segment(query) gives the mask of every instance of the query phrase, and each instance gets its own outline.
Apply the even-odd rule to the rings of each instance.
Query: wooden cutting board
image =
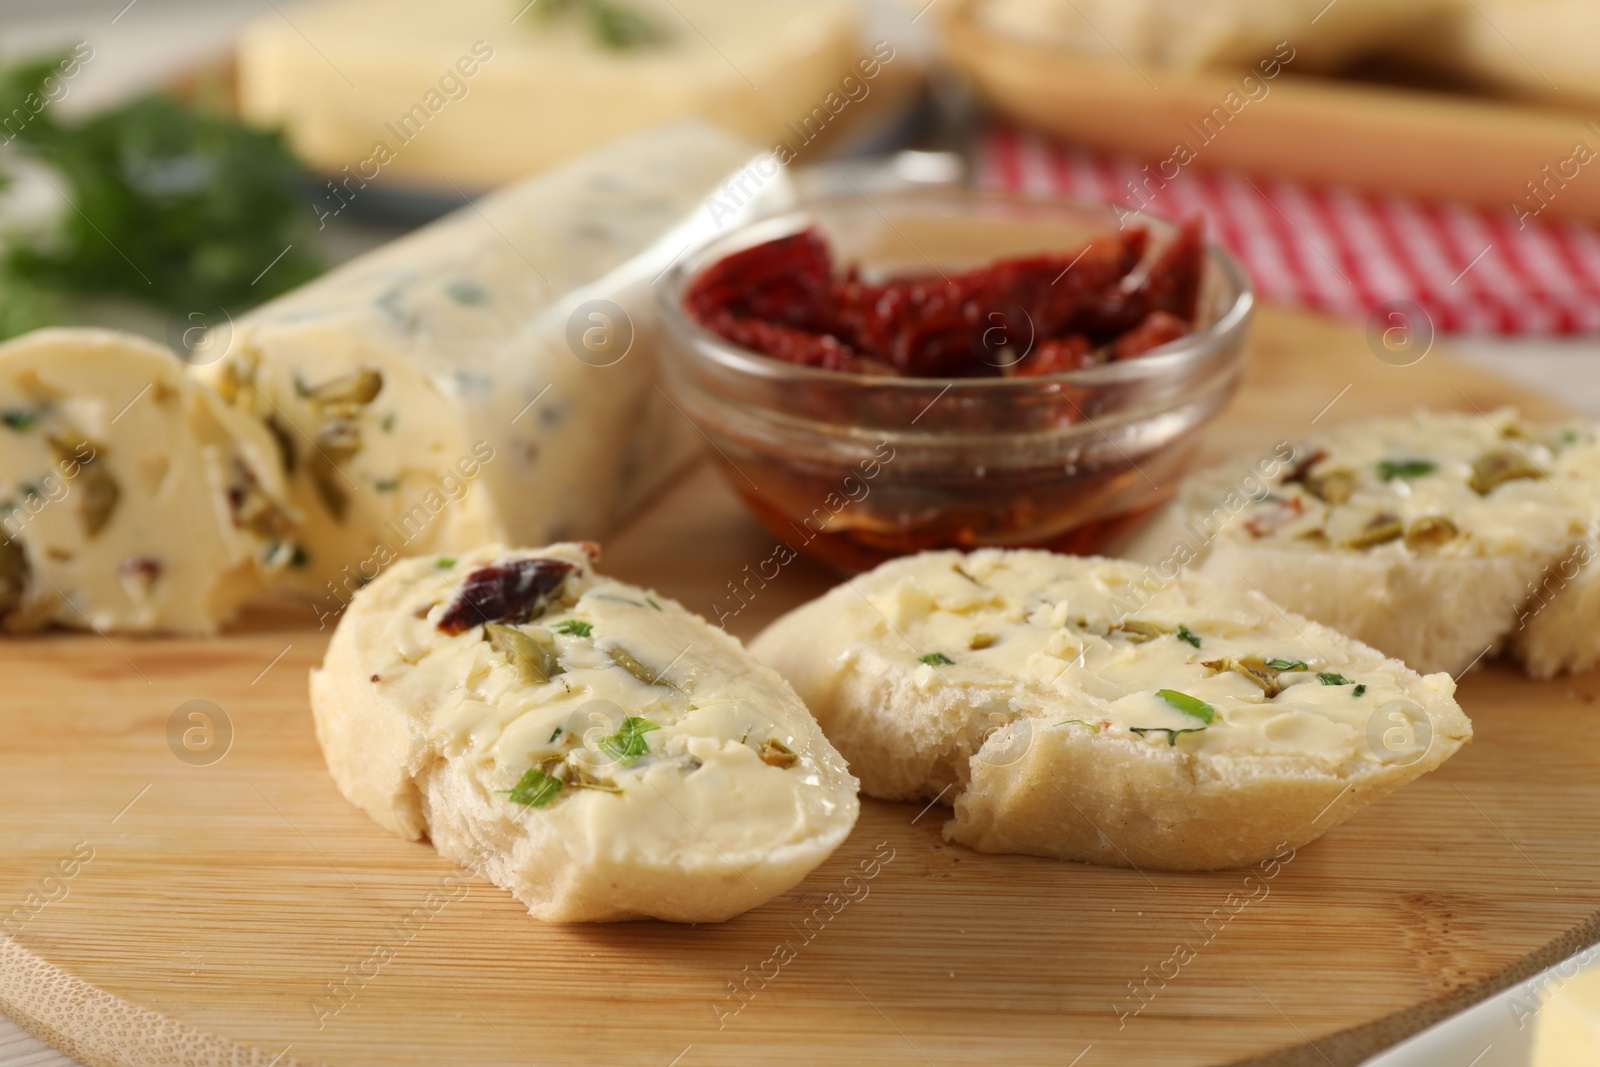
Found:
[[[260,612],[241,630],[213,642],[57,635],[0,644],[0,909],[0,1007],[25,1027],[91,1065],[226,1064],[432,1065],[973,1064],[1348,1064],[1600,938],[1600,762],[1594,743],[1594,675],[1535,684],[1496,664],[1469,677],[1460,691],[1478,740],[1438,771],[1370,809],[1250,884],[1243,872],[1156,874],[974,853],[941,840],[942,809],[867,801],[857,830],[831,861],[782,898],[722,926],[545,927],[501,891],[382,831],[340,797],[323,769],[306,702],[306,673],[325,647],[307,612]],[[1552,407],[1434,352],[1412,367],[1388,367],[1348,327],[1266,309],[1245,388],[1206,446],[1209,458],[1322,424],[1422,405],[1468,410],[1519,401],[1534,415]],[[609,568],[709,614],[720,589],[773,544],[703,466],[609,546]],[[232,727],[227,755],[210,765],[177,759],[167,737],[176,710],[195,699],[214,703]],[[735,620],[743,635],[832,583],[828,574],[796,562]]]
[[[1231,92],[1237,100],[1243,71],[1179,72],[1124,58],[1081,54],[988,31],[970,15],[976,0],[958,0],[947,8],[942,30],[947,55],[994,108],[1022,124],[1080,143],[1154,162],[1169,159],[1180,142],[1196,151],[1195,166],[1283,176],[1312,182],[1469,203],[1515,216],[1509,205],[1520,202],[1537,214],[1600,220],[1600,181],[1577,178],[1546,194],[1548,215],[1525,185],[1547,180],[1544,170],[1576,172],[1574,144],[1600,145],[1593,114],[1528,102],[1388,86],[1296,73],[1292,67],[1267,85],[1269,94],[1249,103],[1224,129],[1197,130]]]

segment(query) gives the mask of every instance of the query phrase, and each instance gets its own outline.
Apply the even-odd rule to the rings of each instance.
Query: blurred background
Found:
[[[1600,108],[1600,6],[1585,0],[458,0],[212,0],[0,0],[0,173],[8,184],[0,205],[0,335],[58,321],[120,324],[183,347],[205,323],[240,312],[480,192],[547,167],[614,135],[688,113],[703,114],[806,165],[921,150],[916,177],[1125,200],[1130,211],[1175,219],[1202,213],[1210,233],[1248,265],[1264,298],[1374,327],[1453,336],[1458,351],[1537,386],[1561,379],[1567,400],[1600,413],[1600,380],[1584,372],[1600,326]]]
[[[1130,215],[1204,219],[1208,232],[1246,263],[1264,300],[1342,319],[1375,337],[1397,329],[1419,347],[1442,337],[1456,353],[1600,414],[1600,5],[1590,0],[330,0],[0,0],[0,337],[55,323],[117,324],[193,352],[212,327],[492,188],[539,171],[621,133],[701,113],[765,146],[810,181],[957,182],[1122,201]],[[1525,1063],[1525,1037],[1502,999],[1386,1058],[1383,1063]],[[0,1021],[0,1065],[67,1062]]]

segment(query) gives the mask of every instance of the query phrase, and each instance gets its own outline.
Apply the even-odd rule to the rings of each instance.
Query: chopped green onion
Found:
[[[1203,722],[1209,724],[1214,720],[1216,713],[1212,706],[1188,694],[1168,689],[1157,690],[1156,695],[1174,708]]]
[[[1437,470],[1437,464],[1426,460],[1413,460],[1397,461],[1383,460],[1378,463],[1377,470],[1380,478],[1386,482],[1397,479],[1408,479],[1425,476]]]
[[[1131,727],[1131,732],[1143,736],[1152,732],[1167,733],[1169,747],[1175,746],[1178,736],[1189,733],[1204,732],[1206,727],[1183,729],[1155,728]]]

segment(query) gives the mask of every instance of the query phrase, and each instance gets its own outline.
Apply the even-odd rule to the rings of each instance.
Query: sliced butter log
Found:
[[[259,424],[238,415],[188,379],[172,353],[135,337],[93,329],[48,329],[0,345],[0,573],[0,619],[12,630],[48,625],[127,631],[214,632],[260,585],[265,570],[292,568],[301,556],[293,539],[293,516],[286,510],[274,444]]]
[[[780,619],[753,644],[752,652],[791,681],[873,797],[953,803],[946,837],[982,851],[1033,854],[1114,866],[1199,870],[1247,865],[1310,841],[1378,798],[1440,764],[1470,738],[1470,724],[1453,699],[1448,675],[1423,676],[1322,626],[1284,613],[1261,597],[1184,575],[1166,584],[1141,584],[1141,569],[1132,563],[1028,551],[933,552],[885,564]]]
[[[1245,460],[1194,477],[1179,495],[1179,543],[1206,557],[1201,573],[1226,584],[1249,584],[1277,603],[1355,637],[1423,672],[1443,671],[1456,675],[1504,644],[1522,623],[1523,607],[1551,565],[1573,553],[1585,535],[1592,509],[1578,498],[1570,478],[1552,477],[1571,450],[1594,436],[1588,426],[1540,426],[1500,410],[1489,416],[1434,413],[1351,424],[1294,446],[1294,455],[1261,480]],[[1148,538],[1133,554],[1148,559],[1166,547]]]
[[[829,856],[850,832],[858,813],[857,783],[791,688],[732,639],[675,603],[595,573],[592,547],[567,544],[533,551],[488,547],[454,558],[402,560],[358,595],[338,626],[322,669],[312,672],[312,706],[328,766],[344,794],[386,828],[408,839],[429,838],[441,854],[474,869],[510,891],[540,919],[566,922],[653,918],[693,922],[725,920],[784,892]]]
[[[199,372],[224,398],[269,426],[282,443],[292,500],[303,517],[310,566],[285,578],[337,610],[347,595],[396,556],[463,549],[494,540],[539,544],[575,535],[597,536],[694,453],[701,439],[654,385],[655,316],[649,284],[692,240],[717,228],[706,198],[756,150],[702,123],[687,123],[633,136],[480,202],[353,262],[240,320],[227,356]],[[785,195],[781,175],[745,204],[748,209]]]

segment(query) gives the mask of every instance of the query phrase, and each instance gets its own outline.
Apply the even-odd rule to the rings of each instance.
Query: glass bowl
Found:
[[[1196,331],[1137,358],[1052,376],[930,379],[864,375],[796,366],[732,344],[699,326],[683,309],[684,293],[701,270],[735,251],[815,225],[830,240],[839,264],[857,263],[868,277],[977,267],[1002,257],[1074,250],[1090,237],[1119,227],[1114,206],[952,187],[842,196],[803,202],[795,212],[743,225],[689,252],[656,284],[664,322],[661,372],[668,392],[711,443],[729,484],[773,534],[795,551],[854,572],[895,556],[934,548],[1037,547],[1088,554],[1128,531],[1173,493],[1194,456],[1201,430],[1228,402],[1239,380],[1254,298],[1247,274],[1228,254],[1208,244]],[[1158,248],[1171,238],[1173,225],[1140,218]]]

